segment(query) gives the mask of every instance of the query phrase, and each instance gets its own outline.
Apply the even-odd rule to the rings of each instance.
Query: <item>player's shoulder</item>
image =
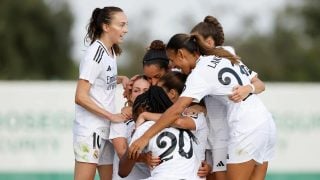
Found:
[[[235,50],[232,46],[219,46],[217,47],[223,48],[223,49],[228,51],[229,52],[234,55],[236,55]]]
[[[148,130],[155,122],[153,121],[146,121],[143,123],[137,128],[136,129],[137,132],[144,132]]]
[[[87,52],[86,60],[87,59],[89,59],[94,61],[98,63],[100,63],[103,56],[106,52],[105,48],[100,41],[95,41],[88,47]]]
[[[221,67],[225,67],[230,65],[230,66],[232,65],[228,59],[220,57],[214,55],[210,55],[208,56],[201,56],[201,57],[197,66],[199,66],[199,68],[208,67],[215,69],[220,69]]]

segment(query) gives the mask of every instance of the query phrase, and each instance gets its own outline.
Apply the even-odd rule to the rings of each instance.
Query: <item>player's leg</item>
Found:
[[[264,162],[263,164],[256,165],[252,174],[250,180],[264,180],[265,178],[268,166],[268,162]]]
[[[254,170],[256,163],[254,160],[252,160],[245,162],[241,163],[227,164],[227,179],[230,180],[246,180],[250,179],[251,176]]]
[[[87,163],[75,161],[74,178],[76,180],[94,180],[95,175],[96,171],[96,164],[91,163]]]
[[[95,176],[97,164],[98,164],[98,160],[96,156],[94,156],[96,151],[93,147],[93,138],[96,137],[92,134],[89,136],[82,136],[74,135],[73,145],[74,149],[75,159],[74,180],[93,180]]]
[[[230,140],[229,145],[228,143],[227,165],[227,179],[230,180],[249,180],[252,174],[257,162],[254,160],[256,156],[254,152],[257,152],[255,146],[252,145],[252,143],[255,139],[252,133],[250,134],[244,134],[240,136],[231,136],[229,140]],[[259,156],[259,153],[255,153],[258,154]]]
[[[220,172],[216,172],[214,173],[215,179],[216,180],[227,180],[227,175],[226,171],[218,171]]]
[[[265,128],[267,129],[265,133],[269,138],[268,137],[268,141],[267,145],[263,151],[264,153],[263,164],[257,164],[252,175],[250,179],[253,180],[264,180],[266,175],[268,166],[268,162],[274,157],[275,151],[276,136],[275,127],[274,123],[270,123],[269,128]]]
[[[100,152],[101,154],[99,160],[98,170],[100,178],[100,180],[110,180],[112,179],[113,169],[114,151],[113,145],[112,144],[109,140],[101,139],[101,143]],[[115,165],[118,166],[118,165],[119,164]]]
[[[268,123],[264,129],[263,135],[258,138],[261,139],[265,136],[266,136],[268,140],[264,149],[260,149],[260,152],[264,152],[263,163],[261,164],[257,164],[254,169],[253,173],[250,179],[253,180],[264,180],[267,172],[268,166],[268,162],[274,157],[275,153],[276,135],[276,129],[275,125],[273,121],[272,121]]]
[[[206,178],[206,180],[215,180],[215,176],[214,173],[210,173]]]
[[[113,169],[113,165],[101,165],[99,166],[98,167],[98,171],[100,179],[101,180],[110,180],[112,179]]]

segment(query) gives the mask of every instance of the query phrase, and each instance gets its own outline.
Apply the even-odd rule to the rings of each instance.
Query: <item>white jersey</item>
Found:
[[[194,151],[198,161],[200,161],[200,165],[201,163],[201,161],[205,160],[205,151],[207,144],[207,140],[209,131],[208,128],[205,115],[203,114],[205,113],[198,113],[198,114],[190,116],[194,121],[196,126],[196,130],[194,131],[193,132],[197,140],[197,142],[194,142],[193,147],[194,147]]]
[[[206,96],[205,101],[205,105],[207,109],[211,109],[207,112],[207,124],[209,128],[209,132],[208,141],[209,148],[207,149],[217,149],[227,147],[228,138],[229,134],[227,119],[227,106],[221,102],[221,100],[215,96]]]
[[[229,100],[228,95],[232,94],[232,88],[237,85],[246,85],[250,83],[251,76],[253,76],[251,72],[243,63],[233,64],[227,59],[214,56],[201,56],[198,61],[195,68],[192,71],[188,77],[186,83],[186,87],[184,91],[181,95],[183,97],[192,97],[195,102],[199,102],[203,97],[210,108],[210,101],[218,100],[227,107],[227,120],[229,128],[229,134],[235,135],[235,134],[248,132],[254,129],[270,118],[270,114],[258,97],[254,94],[250,95],[247,99],[238,103],[234,103],[233,101]],[[207,108],[208,115],[210,120],[215,118],[213,117],[214,110]],[[216,97],[211,99],[210,96]]]
[[[227,116],[227,106],[218,98],[214,96],[208,96],[205,100],[206,108],[210,109],[210,112],[208,112],[207,117],[208,117],[207,122],[209,128],[209,132],[208,141],[209,149],[216,149],[225,148],[227,147],[228,137],[229,129],[228,131]],[[234,48],[230,46],[218,46],[228,51],[234,55],[236,55]],[[248,70],[250,80],[250,82],[253,77],[257,75],[257,73],[253,71]]]
[[[151,179],[157,179],[161,180],[166,179],[180,179],[193,180],[198,179],[197,172],[199,165],[196,160],[193,149],[193,145],[192,140],[188,133],[185,131],[170,127],[171,128],[166,128],[152,138],[150,140],[148,145],[144,150],[145,153],[151,151],[154,156],[158,156],[163,161],[151,171]],[[134,141],[143,135],[155,122],[153,121],[147,121],[137,128],[131,140]]]
[[[124,178],[122,178],[118,175],[119,161],[119,156],[115,155],[113,163],[113,175],[112,179],[115,180],[135,180],[150,177],[150,171],[146,164],[142,163],[136,163],[128,176]],[[135,122],[132,120],[128,120],[128,121],[120,123],[112,123],[111,122],[109,139],[111,140],[117,138],[122,137],[127,139],[128,145],[131,141],[131,139],[132,133],[135,127]]]
[[[88,80],[91,85],[89,94],[91,99],[99,106],[107,111],[111,113],[115,113],[115,97],[117,78],[117,69],[116,56],[112,57],[105,47],[102,42],[96,40],[88,49],[85,58],[81,61],[80,66],[80,72],[79,79]],[[109,134],[110,121],[106,119],[100,117],[88,111],[82,107],[76,104],[75,110],[76,116],[74,123],[74,134],[78,135],[89,136],[93,131],[99,134],[103,138],[107,139]]]

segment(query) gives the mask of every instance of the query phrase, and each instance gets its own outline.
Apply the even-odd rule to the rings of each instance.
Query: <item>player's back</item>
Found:
[[[191,134],[190,134],[184,130],[182,130],[170,127],[171,128],[166,128],[159,133],[150,140],[148,145],[145,151],[151,151],[154,156],[159,156],[162,162],[151,171],[151,179],[186,179],[191,180],[198,179],[196,174],[200,163],[197,163],[195,155],[193,148]],[[144,132],[151,127],[155,123],[152,121],[148,121],[144,123],[136,130],[138,134]],[[134,135],[133,139],[137,138]]]

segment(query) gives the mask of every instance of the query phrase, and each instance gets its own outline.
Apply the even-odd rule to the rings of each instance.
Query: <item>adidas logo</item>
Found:
[[[107,69],[107,71],[111,71],[111,66],[109,65]]]
[[[223,162],[221,161],[215,166],[220,167],[221,167],[225,166]]]

